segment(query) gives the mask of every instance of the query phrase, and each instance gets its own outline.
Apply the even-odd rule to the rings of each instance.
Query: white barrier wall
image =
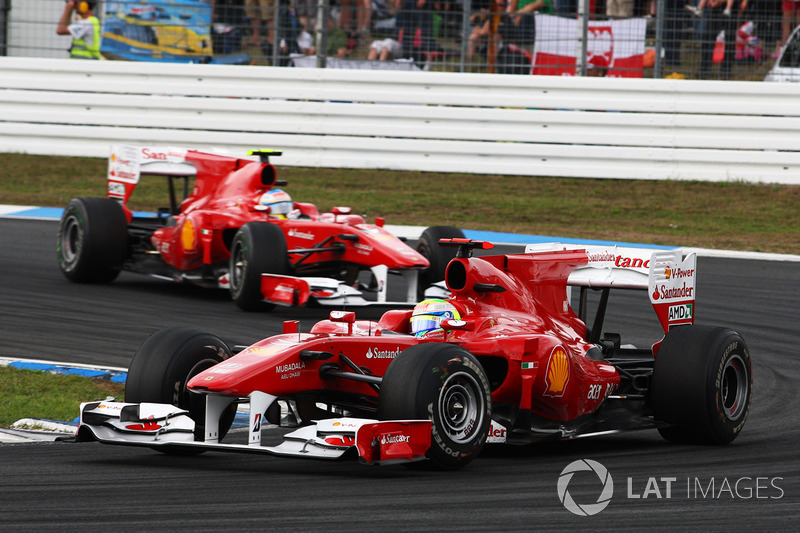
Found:
[[[239,155],[252,148],[283,149],[278,165],[460,172],[515,175],[639,179],[737,180],[800,184],[800,88],[797,84],[493,75],[171,64],[19,58],[0,58],[0,152],[106,157],[111,143],[167,144],[198,149],[224,149]]]

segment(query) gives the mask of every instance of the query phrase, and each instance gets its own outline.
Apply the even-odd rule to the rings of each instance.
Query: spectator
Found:
[[[341,0],[341,7],[339,23],[342,28],[350,34],[356,33],[361,40],[370,35],[372,12],[372,0]]]
[[[702,17],[702,14],[708,4],[709,0],[700,0],[696,7],[689,4],[686,5],[686,9],[690,11],[694,15],[698,17]],[[725,8],[722,14],[727,17],[731,16],[734,0],[726,0],[725,4]]]
[[[397,17],[398,39],[407,57],[412,57],[416,61],[422,61],[426,53],[435,49],[433,34],[433,0],[398,0],[398,12]]]
[[[701,44],[701,54],[699,72],[701,78],[710,78],[711,68],[716,38],[720,31],[724,31],[724,53],[720,68],[720,79],[730,79],[732,63],[735,53],[735,43],[737,32],[737,21],[740,9],[746,9],[747,0],[741,0],[741,4],[735,2],[730,16],[722,16],[727,0],[709,0],[708,5],[702,14],[706,24]]]
[[[100,23],[93,11],[96,4],[96,0],[67,0],[56,30],[57,35],[72,35],[72,43],[69,51],[71,59],[87,59],[96,60],[101,58],[100,51],[101,40]],[[76,16],[73,22],[73,15]]]
[[[800,0],[782,0],[782,33],[781,46],[785,46],[789,39],[791,32],[800,21]]]
[[[372,0],[355,0],[356,4],[356,20],[357,32],[361,38],[369,36],[371,27],[372,7]]]
[[[299,52],[305,55],[312,55],[316,54],[316,48],[314,44],[314,39],[311,34],[306,31],[302,26],[296,38],[297,47],[299,50]]]
[[[675,67],[680,66],[681,60],[681,47],[684,39],[682,32],[685,22],[684,8],[687,7],[684,0],[664,0],[663,5],[663,58],[665,65],[669,67]],[[655,2],[651,5],[651,15],[655,15],[656,5]]]
[[[316,17],[318,8],[318,4],[317,0],[294,0],[295,12],[299,23],[310,32],[313,33],[316,31]]]
[[[346,57],[350,54],[351,50],[348,46],[348,33],[339,27],[336,23],[335,17],[329,15],[328,22],[327,45],[327,55],[341,58]]]
[[[275,0],[245,0],[245,5],[246,13],[250,23],[252,31],[251,37],[247,44],[254,46],[262,46],[261,28],[266,25],[268,29],[267,41],[272,44],[274,37],[273,17],[275,10]]]
[[[509,8],[509,17],[508,21],[503,23],[503,26],[509,26],[507,30],[501,30],[505,39],[513,42],[531,51],[535,40],[535,13],[538,12],[545,14],[554,14],[554,12],[552,0],[511,0]]]
[[[386,38],[387,39],[373,41],[371,44],[369,53],[367,59],[374,60],[386,61],[398,59],[403,57],[403,50],[401,45],[397,40],[390,38]]]
[[[472,27],[468,40],[465,59],[467,64],[471,64],[474,56],[479,50],[487,46],[488,39],[491,33],[490,28],[491,21],[490,10],[490,5],[488,1],[481,1],[483,2],[473,3],[472,7],[478,9],[478,11],[470,15],[469,20]],[[505,8],[505,3],[502,7]]]
[[[610,18],[629,18],[633,16],[634,10],[634,0],[606,0],[606,15]]]

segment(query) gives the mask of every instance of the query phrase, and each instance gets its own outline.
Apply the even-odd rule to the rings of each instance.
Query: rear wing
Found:
[[[187,150],[179,148],[167,147],[119,145],[111,146],[107,178],[108,184],[107,197],[118,201],[127,213],[127,202],[140,179],[141,175],[153,175],[169,177],[170,198],[172,215],[177,211],[179,202],[173,178],[183,178],[183,184],[182,199],[188,195],[188,178],[197,176],[197,168],[186,160]]]
[[[694,306],[696,295],[695,283],[696,277],[696,253],[689,254],[684,260],[680,249],[669,250],[628,247],[550,243],[527,245],[525,253],[543,251],[568,249],[572,250],[585,249],[588,257],[587,265],[573,270],[568,279],[568,286],[582,288],[578,315],[582,320],[586,321],[585,292],[588,288],[608,290],[612,288],[647,290],[650,301],[665,332],[672,326],[694,324]]]

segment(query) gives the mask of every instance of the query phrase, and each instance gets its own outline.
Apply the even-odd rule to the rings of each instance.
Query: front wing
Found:
[[[298,277],[263,273],[261,279],[261,289],[263,300],[269,303],[284,306],[302,306],[311,301],[320,306],[339,307],[345,306],[356,307],[375,305],[405,307],[414,306],[417,302],[418,271],[413,269],[397,271],[406,281],[405,300],[392,301],[388,299],[388,268],[382,264],[370,269],[375,279],[377,288],[373,293],[374,299],[366,299],[363,292],[336,279],[319,277]],[[428,288],[435,291],[429,294],[426,290],[426,297],[450,297],[447,288]]]
[[[80,423],[77,433],[78,441],[98,441],[105,444],[111,444],[149,447],[167,452],[185,450],[208,450],[247,453],[256,453],[304,458],[335,460],[356,457],[364,464],[391,464],[423,460],[431,442],[431,420],[382,421],[349,417],[322,420],[314,424],[302,427],[284,436],[284,441],[276,446],[262,446],[260,436],[262,417],[258,415],[251,417],[250,444],[237,444],[221,443],[214,439],[196,441],[194,436],[195,424],[188,412],[168,404],[145,403],[135,404],[109,401],[82,403],[80,409]],[[260,438],[253,438],[256,432]]]

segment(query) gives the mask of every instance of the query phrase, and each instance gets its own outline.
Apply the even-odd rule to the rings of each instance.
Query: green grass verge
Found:
[[[349,206],[369,218],[380,216],[389,224],[430,226],[444,224],[470,229],[553,236],[748,251],[800,254],[800,186],[727,182],[545,178],[511,176],[363,170],[280,167],[280,158],[275,159],[280,179],[289,180],[286,189],[296,200],[315,203],[323,211],[335,206]],[[107,160],[94,158],[47,157],[0,153],[0,203],[62,207],[76,196],[105,196]],[[131,200],[132,208],[149,211],[167,205],[165,179],[147,178],[140,183]]]
[[[45,372],[0,366],[0,397],[4,399],[0,404],[0,427],[6,427],[23,418],[38,418],[69,422],[79,416],[79,404],[85,401],[100,400],[112,395],[121,401],[124,396],[124,386],[107,380],[89,378],[81,376],[52,374]]]

